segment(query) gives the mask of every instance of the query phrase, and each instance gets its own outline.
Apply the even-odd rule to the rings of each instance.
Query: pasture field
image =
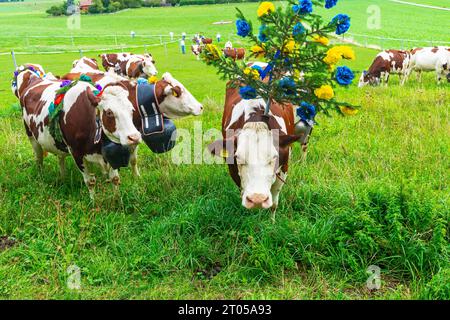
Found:
[[[241,207],[239,192],[232,182],[224,165],[174,165],[170,154],[154,155],[144,144],[139,148],[141,178],[135,179],[128,168],[121,170],[120,194],[114,194],[110,185],[98,178],[96,202],[92,204],[81,177],[72,160],[68,160],[68,175],[63,181],[59,178],[56,158],[50,154],[44,161],[45,171],[39,174],[21,119],[21,112],[9,88],[13,68],[9,55],[0,56],[0,298],[106,299],[171,298],[304,299],[450,299],[449,277],[450,182],[450,87],[447,83],[437,87],[432,74],[426,75],[421,85],[413,78],[402,88],[394,76],[390,87],[357,89],[356,84],[336,91],[340,98],[362,106],[361,112],[351,117],[318,117],[306,161],[302,161],[299,146],[294,147],[287,184],[282,191],[276,223],[272,223],[267,211],[247,211]],[[236,4],[128,10],[117,14],[82,18],[82,34],[128,33],[131,29],[145,34],[168,33],[168,22],[173,32],[202,32],[213,35],[219,30],[224,35],[233,32],[233,25],[215,26],[211,22],[233,19]],[[178,127],[192,130],[201,123],[203,129],[220,128],[225,86],[212,69],[189,55],[181,55],[177,44],[150,48],[160,72],[170,71],[206,106],[203,116],[175,121]],[[27,49],[18,39],[25,34],[55,35],[66,33],[64,18],[45,18],[43,13],[4,14],[2,10],[0,36],[17,35],[0,44],[0,51]],[[407,37],[449,36],[440,31],[445,20],[426,19],[423,9],[401,6],[415,18],[400,25],[389,19],[382,26]],[[67,72],[78,53],[18,55],[18,63],[37,62],[57,75]],[[361,27],[368,2],[346,0],[340,4],[337,11],[353,11],[353,32]],[[366,70],[377,51],[356,47],[357,60],[346,64],[355,70]],[[381,289],[372,291],[366,288],[367,268],[372,265],[381,267]],[[81,290],[70,290],[67,285],[69,266],[81,267]],[[398,20],[408,15],[400,9],[385,12]],[[238,4],[247,13],[254,12],[258,4]],[[16,242],[10,247],[1,236],[8,236]],[[375,1],[382,7],[389,1]],[[33,23],[32,33],[25,23]],[[437,16],[441,12],[426,12]]]

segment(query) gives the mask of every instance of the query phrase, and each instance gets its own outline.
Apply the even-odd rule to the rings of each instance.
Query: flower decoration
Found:
[[[317,113],[316,108],[315,106],[306,102],[302,102],[300,106],[296,108],[296,113],[299,118],[310,126],[314,126],[314,119]]]
[[[259,29],[259,32],[258,37],[259,41],[264,42],[266,42],[268,39],[267,33],[265,33],[269,30],[267,30],[267,26],[265,25],[261,25]]]
[[[318,35],[314,35],[313,37],[313,41],[316,42],[323,44],[324,46],[328,46],[329,42],[329,39],[327,37]]]
[[[325,4],[325,8],[328,9],[329,9],[333,7],[337,4],[338,0],[326,0]]]
[[[354,73],[348,67],[344,66],[343,67],[339,67],[337,68],[335,77],[337,82],[341,85],[350,85],[355,77]]]
[[[250,50],[255,57],[258,58],[264,56],[264,54],[265,52],[263,47],[258,45],[253,45]]]
[[[349,29],[351,24],[350,23],[350,17],[347,15],[343,14],[339,14],[333,18],[331,22],[332,24],[336,24],[336,29],[335,33],[338,35],[340,35],[346,33]]]
[[[311,0],[299,0],[298,4],[293,6],[293,11],[297,14],[308,14],[313,12],[313,5]]]
[[[256,90],[253,87],[249,86],[244,86],[240,88],[239,93],[240,94],[242,98],[247,100],[256,98],[257,94]]]
[[[257,12],[257,16],[260,17],[267,15],[275,11],[275,7],[273,3],[269,2],[262,2],[258,8]]]
[[[331,86],[329,85],[322,85],[321,87],[314,90],[314,94],[320,99],[325,100],[331,100],[334,96],[334,92]]]
[[[60,85],[60,88],[70,85],[72,81],[70,80],[63,80]]]
[[[298,22],[294,25],[293,30],[293,36],[296,37],[296,36],[304,34],[306,30],[305,29],[303,25],[299,22]]]
[[[262,99],[267,102],[265,112],[270,113],[271,101],[298,106],[297,113],[304,121],[309,120],[312,125],[317,113],[324,112],[328,115],[331,109],[343,115],[359,108],[347,102],[337,101],[333,88],[340,85],[345,86],[353,83],[355,75],[349,68],[340,65],[343,60],[355,60],[355,54],[349,46],[331,46],[327,35],[332,33],[343,34],[350,28],[350,18],[344,14],[338,14],[330,21],[324,21],[319,12],[312,14],[318,5],[330,10],[337,5],[338,0],[289,0],[290,5],[286,7],[275,7],[272,2],[265,1],[260,4],[257,11],[257,17],[261,24],[257,32],[253,33],[251,21],[238,9],[236,25],[238,35],[247,38],[245,43],[249,43],[251,56],[268,64],[249,64],[247,60],[237,61],[225,58],[222,52],[213,45],[206,45],[201,54],[203,61],[217,68],[218,74],[225,80],[230,80],[229,86],[238,90],[242,99]],[[349,109],[342,109],[342,105]]]
[[[236,21],[237,35],[238,35],[242,37],[247,37],[251,31],[251,27],[249,23],[245,20],[243,19],[239,19]]]

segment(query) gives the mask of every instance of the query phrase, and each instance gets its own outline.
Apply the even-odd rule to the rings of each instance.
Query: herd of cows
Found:
[[[446,47],[426,47],[424,48],[415,48],[409,51],[401,50],[386,50],[379,53],[374,60],[368,71],[363,72],[359,81],[359,88],[368,85],[377,85],[381,84],[388,85],[390,74],[398,74],[400,78],[400,84],[404,85],[413,71],[417,71],[418,79],[420,80],[422,72],[434,71],[436,74],[436,79],[439,84],[445,77],[450,83],[450,48]]]
[[[139,176],[137,161],[138,144],[143,140],[152,151],[159,153],[169,151],[174,145],[176,129],[171,120],[191,115],[198,116],[203,112],[203,106],[185,87],[169,73],[165,73],[157,81],[155,62],[151,54],[138,55],[130,53],[100,54],[104,71],[100,70],[96,59],[85,57],[75,61],[68,73],[60,77],[46,71],[41,65],[29,63],[21,66],[15,71],[11,89],[20,102],[26,131],[37,160],[38,167],[42,169],[44,155],[48,152],[55,154],[59,159],[61,176],[65,174],[65,158],[71,155],[80,171],[91,196],[94,197],[95,177],[88,164],[98,164],[116,188],[120,183],[119,168],[130,165],[134,175]],[[280,105],[273,101],[269,115],[264,114],[266,102],[259,98],[248,100],[242,99],[237,86],[227,86],[222,122],[222,139],[212,143],[207,147],[213,155],[223,158],[227,163],[231,177],[241,191],[242,205],[247,209],[260,208],[276,210],[280,192],[287,178],[288,164],[292,143],[299,141],[305,150],[310,132],[299,131],[295,121],[294,106],[288,104]],[[444,47],[417,48],[411,51],[386,50],[378,54],[370,68],[361,75],[359,86],[387,83],[391,73],[399,74],[403,85],[412,71],[436,71],[438,83],[445,75],[449,80],[450,50]],[[59,133],[55,134],[54,127],[55,120]],[[240,58],[236,49],[236,56],[230,55],[233,59]],[[232,50],[231,42],[227,49]],[[260,63],[263,68],[266,64]]]

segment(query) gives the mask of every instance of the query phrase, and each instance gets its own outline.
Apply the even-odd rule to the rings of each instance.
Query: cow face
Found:
[[[367,71],[363,71],[359,80],[358,86],[359,88],[363,87],[367,85],[371,85],[374,86],[379,85],[380,81],[380,78],[378,78],[372,75],[368,72]]]
[[[165,86],[160,90],[163,90],[163,98],[159,100],[160,102],[159,106],[162,113],[169,118],[178,118],[190,115],[198,116],[202,113],[203,107],[187,89],[169,73],[165,73],[159,86]]]
[[[216,141],[209,146],[210,151],[215,155],[226,158],[229,164],[230,158],[237,167],[240,181],[242,204],[245,208],[250,209],[260,208],[267,209],[271,208],[273,204],[272,188],[281,169],[280,163],[289,157],[289,145],[301,138],[301,136],[287,135],[279,135],[277,130],[270,130],[265,122],[251,122],[244,125],[243,129],[237,134],[231,138],[223,140]],[[236,150],[233,155],[233,150]]]
[[[142,72],[149,76],[154,76],[158,73],[154,64],[151,59],[147,58],[142,63]]]
[[[99,110],[104,132],[111,141],[125,145],[137,145],[141,140],[141,135],[135,127],[132,120],[133,110],[133,106],[128,97],[129,92],[122,87],[117,85],[110,85],[105,88],[98,104]]]

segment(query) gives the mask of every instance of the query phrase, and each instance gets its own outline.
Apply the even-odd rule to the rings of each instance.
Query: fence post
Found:
[[[167,45],[165,41],[164,43],[164,48],[166,57],[167,55]]]
[[[74,38],[72,34],[71,36],[71,40],[72,46],[75,46],[74,42]]]
[[[80,58],[84,57],[83,56],[83,54],[82,49],[79,49]]]
[[[160,34],[160,44],[163,44],[162,36]]]
[[[17,69],[17,63],[16,61],[14,49],[13,51],[12,49],[11,54],[15,70]]]
[[[118,44],[117,35],[116,33],[114,37],[115,39],[115,44],[117,47]]]
[[[144,51],[146,55],[148,52],[147,48],[147,44],[144,45]]]

